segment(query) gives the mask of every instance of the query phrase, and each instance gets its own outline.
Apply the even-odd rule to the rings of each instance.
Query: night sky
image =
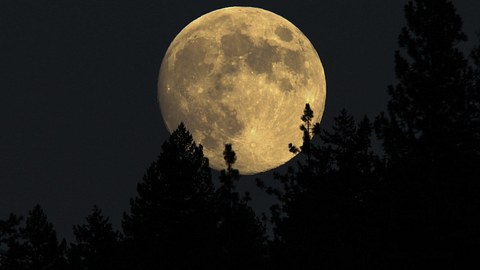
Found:
[[[232,5],[260,7],[279,14],[293,23],[310,39],[322,60],[327,80],[326,108],[321,126],[329,128],[335,115],[344,107],[358,118],[366,114],[372,118],[385,108],[388,97],[386,91],[388,85],[395,82],[393,57],[399,32],[404,23],[403,6],[406,1],[369,0],[321,1],[221,1],[137,1],[32,1],[2,0],[0,7],[0,219],[4,219],[10,211],[24,216],[37,202],[43,207],[60,236],[71,239],[71,225],[82,223],[94,204],[98,204],[118,229],[122,213],[129,209],[129,199],[136,194],[136,183],[140,181],[146,169],[159,154],[161,145],[168,136],[160,112],[156,95],[157,76],[164,53],[176,34],[191,21],[210,11]],[[471,40],[475,40],[475,33],[480,31],[480,1],[472,0],[453,1],[464,21],[464,30]],[[258,209],[269,207],[262,198],[253,202]],[[253,177],[243,177],[246,186],[253,186]],[[257,176],[271,180],[271,171]],[[468,53],[475,43],[466,43],[465,49]]]

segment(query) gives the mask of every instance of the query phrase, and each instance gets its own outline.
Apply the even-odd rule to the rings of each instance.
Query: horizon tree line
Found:
[[[36,205],[25,218],[14,214],[0,221],[0,269],[320,269],[348,269],[362,267],[397,269],[424,267],[464,268],[480,265],[476,260],[480,245],[480,42],[467,57],[459,48],[468,39],[462,29],[462,21],[452,2],[445,0],[412,0],[404,6],[406,26],[402,28],[398,40],[399,49],[395,53],[396,83],[388,87],[390,98],[385,111],[372,120],[364,117],[358,121],[344,109],[335,117],[332,128],[324,129],[312,121],[314,113],[308,103],[299,121],[303,145],[285,145],[285,151],[302,154],[303,158],[284,173],[274,172],[274,186],[257,178],[257,186],[275,198],[277,202],[271,206],[269,216],[256,214],[249,204],[251,197],[249,193],[241,194],[235,189],[242,173],[235,169],[236,154],[232,145],[227,143],[223,154],[226,167],[219,175],[219,186],[215,188],[208,162],[201,145],[197,145],[182,122],[163,145],[158,159],[151,164],[137,188],[137,195],[130,200],[130,210],[123,215],[121,232],[114,230],[110,221],[96,205],[83,224],[73,226],[75,240],[71,243],[58,239],[55,230],[40,206]],[[373,139],[381,143],[383,152],[377,155],[372,148]],[[267,225],[272,227],[271,235],[267,235]]]

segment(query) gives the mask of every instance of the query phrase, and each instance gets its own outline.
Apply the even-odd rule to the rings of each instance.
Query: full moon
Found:
[[[180,122],[184,122],[196,142],[203,145],[204,155],[208,157],[212,168],[220,170],[226,167],[223,156],[224,144],[231,143],[238,159],[234,165],[242,174],[254,174],[275,168],[289,161],[295,155],[288,151],[288,144],[292,143],[298,146],[302,145],[302,133],[299,129],[305,104],[309,103],[315,115],[314,121],[319,122],[324,110],[326,91],[325,75],[320,59],[313,45],[300,30],[284,18],[269,11],[258,8],[246,7],[230,7],[213,11],[198,18],[186,26],[175,38],[170,45],[163,59],[160,70],[158,84],[158,99],[165,124],[170,132],[176,129]]]

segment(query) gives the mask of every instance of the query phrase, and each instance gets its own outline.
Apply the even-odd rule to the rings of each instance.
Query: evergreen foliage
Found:
[[[45,269],[53,270],[66,268],[67,264],[65,253],[66,251],[66,240],[58,241],[55,231],[52,224],[48,222],[47,217],[40,206],[36,205],[28,214],[23,225],[22,218],[11,214],[7,220],[0,223],[0,238],[6,246],[7,250],[1,254],[0,261],[0,269],[30,270]]]
[[[214,203],[214,188],[212,183],[208,159],[204,157],[201,145],[197,145],[182,122],[162,146],[162,152],[157,161],[150,166],[141,183],[137,185],[138,196],[131,200],[130,214],[124,214],[122,225],[125,235],[126,244],[131,254],[132,267],[136,269],[151,269],[160,267],[189,269],[198,268],[210,264],[215,255],[212,251],[214,247],[215,227],[215,219],[213,211]]]
[[[119,268],[117,255],[119,254],[119,240],[120,236],[118,232],[114,231],[108,217],[105,217],[100,209],[95,205],[93,208],[92,213],[86,217],[86,224],[73,226],[73,231],[75,238],[75,242],[71,244],[69,251],[69,260],[71,269],[93,270],[94,269],[112,269]]]

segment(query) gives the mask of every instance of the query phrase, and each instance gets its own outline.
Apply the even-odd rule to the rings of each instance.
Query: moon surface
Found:
[[[178,34],[170,45],[163,59],[158,80],[158,99],[165,124],[170,132],[176,129],[180,122],[184,122],[196,142],[203,145],[204,153],[209,159],[211,168],[220,170],[226,167],[223,157],[224,144],[231,143],[238,159],[234,165],[242,174],[254,174],[275,168],[289,161],[295,155],[288,151],[288,144],[292,143],[298,146],[302,145],[302,134],[299,128],[305,104],[309,103],[315,115],[314,121],[319,122],[324,110],[326,91],[325,75],[319,56],[311,43],[299,29],[282,17],[273,13],[259,8],[245,7],[230,7],[213,11],[202,16],[190,23]]]

